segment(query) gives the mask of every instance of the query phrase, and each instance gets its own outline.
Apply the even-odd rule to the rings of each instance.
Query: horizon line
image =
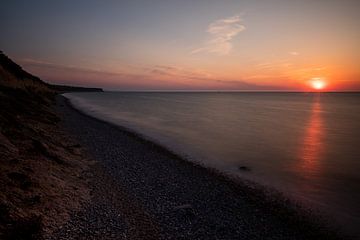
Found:
[[[331,91],[311,91],[291,90],[155,90],[140,90],[142,89],[134,90],[115,90],[103,89],[104,92],[195,92],[193,93],[200,92],[211,92],[215,93],[220,92],[226,93],[224,92],[234,92],[234,93],[238,92],[257,93],[262,93],[260,92],[267,93],[317,93],[360,93],[360,90],[349,90],[335,91],[337,90]]]

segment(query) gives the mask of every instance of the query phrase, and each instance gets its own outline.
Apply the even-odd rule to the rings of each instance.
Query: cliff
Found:
[[[54,106],[54,99],[59,90],[58,88],[46,83],[24,70],[0,51],[0,239],[39,239],[48,234],[69,217],[69,213],[78,207],[89,198],[89,194],[84,174],[90,161],[82,156],[82,148],[75,142],[62,129],[60,125],[61,120],[57,115]]]

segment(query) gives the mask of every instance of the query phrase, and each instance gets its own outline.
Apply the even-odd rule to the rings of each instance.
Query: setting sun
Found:
[[[320,90],[324,89],[324,88],[326,85],[326,83],[323,78],[312,78],[311,81],[311,85],[313,89]]]

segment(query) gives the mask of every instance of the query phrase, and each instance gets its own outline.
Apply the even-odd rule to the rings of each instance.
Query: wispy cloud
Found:
[[[241,79],[223,79],[218,76],[216,76],[201,69],[194,69],[184,68],[176,66],[162,65],[157,65],[147,70],[152,74],[153,74],[155,79],[160,79],[163,77],[166,79],[176,79],[180,82],[188,85],[188,89],[197,90],[246,90],[282,90],[283,88],[278,86],[270,85],[263,85],[249,82],[245,80]],[[266,75],[265,78],[271,78]],[[257,79],[261,79],[260,75]]]
[[[295,51],[291,51],[287,53],[291,54],[289,55],[298,56],[299,54],[299,52]]]
[[[182,79],[203,80],[212,80],[213,78],[212,74],[209,73],[201,69],[192,69],[175,66],[161,65],[157,65],[153,67],[150,69],[151,74],[154,74],[158,76],[167,76],[173,78]]]
[[[116,71],[116,72],[69,65],[64,65],[40,60],[26,58],[28,59],[17,59],[25,69],[47,81],[59,84],[66,84],[84,86],[102,87],[106,89],[137,90],[259,90],[280,89],[275,86],[267,86],[255,84],[242,79],[223,79],[203,69],[191,68],[172,65],[151,65],[139,68],[135,71],[128,72],[124,71]]]
[[[205,46],[194,50],[190,53],[193,54],[203,52],[216,53],[214,54],[224,55],[229,54],[233,46],[232,43],[233,38],[237,36],[241,32],[245,30],[245,26],[241,22],[242,20],[238,14],[234,16],[217,20],[209,25],[207,31],[211,35],[209,41],[206,41]]]

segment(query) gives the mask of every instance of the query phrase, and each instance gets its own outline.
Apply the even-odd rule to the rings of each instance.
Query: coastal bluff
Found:
[[[48,235],[56,228],[69,218],[69,213],[73,211],[89,198],[89,192],[86,181],[83,175],[91,161],[83,156],[81,147],[59,127],[60,119],[54,110],[55,96],[59,93],[71,91],[102,91],[101,89],[61,86],[52,85],[25,71],[3,53],[0,51],[0,239],[38,239]]]

